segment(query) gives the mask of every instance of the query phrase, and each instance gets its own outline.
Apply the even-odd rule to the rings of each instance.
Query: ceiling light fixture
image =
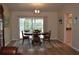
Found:
[[[35,9],[34,12],[36,13],[40,13],[40,10]]]

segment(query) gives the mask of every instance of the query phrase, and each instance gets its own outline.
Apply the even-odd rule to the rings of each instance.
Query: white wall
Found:
[[[67,6],[66,4],[60,13],[61,15],[63,10],[63,14],[62,16],[63,18],[64,14],[68,13],[72,13],[73,18],[72,23],[72,42],[71,47],[79,51],[79,4],[67,4]],[[75,17],[77,17],[77,21],[75,23],[74,20],[75,22]],[[61,37],[64,32],[61,34],[60,35]],[[65,28],[61,26],[63,29]],[[64,20],[65,22],[65,17]],[[59,24],[58,26],[60,26]],[[64,36],[63,40],[64,38],[65,38]],[[64,25],[64,24],[63,23],[63,25]],[[62,29],[61,28],[61,30],[62,30]],[[58,32],[59,32],[59,31],[58,30]],[[58,33],[58,35],[59,35],[59,34]],[[58,38],[59,38],[59,37],[58,36]],[[65,41],[63,41],[63,42],[64,42]]]
[[[63,9],[59,11],[58,12],[58,21],[57,19],[58,23],[58,31],[57,32],[58,36],[58,40],[62,42],[64,42],[64,16]],[[59,19],[62,19],[62,24],[59,23]]]
[[[57,12],[42,12],[38,15],[46,18],[44,20],[45,22],[44,23],[45,29],[46,31],[51,30],[52,32],[51,38],[56,39],[57,39]],[[33,13],[33,12],[19,11],[13,11],[11,17],[12,31],[12,38],[13,40],[18,39],[19,39],[19,16],[35,16]]]
[[[6,25],[8,26],[4,25],[4,32],[5,44],[6,46],[11,40],[11,31],[10,26],[10,22],[8,20],[8,25]],[[11,15],[10,17],[11,14],[10,11],[7,6],[8,5],[4,5],[3,3],[4,13],[4,23],[8,18],[10,20]],[[6,17],[6,18],[5,19],[5,17]]]

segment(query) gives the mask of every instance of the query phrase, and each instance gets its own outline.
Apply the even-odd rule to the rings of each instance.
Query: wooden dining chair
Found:
[[[24,43],[24,40],[28,40],[28,43],[30,43],[30,41],[29,36],[24,34],[22,30],[22,35],[23,39],[22,44]]]
[[[47,32],[45,32],[43,40],[44,43],[47,41],[50,43],[51,31]]]
[[[35,33],[34,31],[35,35],[34,33],[33,36],[32,44],[35,45],[35,43],[41,45],[40,36],[39,38],[39,33],[37,32]]]

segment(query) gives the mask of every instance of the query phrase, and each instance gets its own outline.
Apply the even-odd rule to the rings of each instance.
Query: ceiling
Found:
[[[4,5],[7,5],[11,11],[34,11],[35,9],[39,9],[41,11],[55,11],[61,9],[63,7],[63,3],[7,3]]]

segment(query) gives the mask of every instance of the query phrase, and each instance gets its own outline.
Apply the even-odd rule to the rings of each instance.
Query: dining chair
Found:
[[[24,42],[24,40],[28,40],[28,43],[30,43],[30,41],[29,36],[24,34],[22,30],[22,39],[23,37],[22,45]]]
[[[35,45],[35,43],[41,45],[41,43],[40,38],[38,32],[35,33],[34,31],[33,37],[32,44]]]
[[[47,40],[50,44],[51,41],[50,40],[51,35],[51,31],[47,32],[45,32],[43,40],[44,44]]]

